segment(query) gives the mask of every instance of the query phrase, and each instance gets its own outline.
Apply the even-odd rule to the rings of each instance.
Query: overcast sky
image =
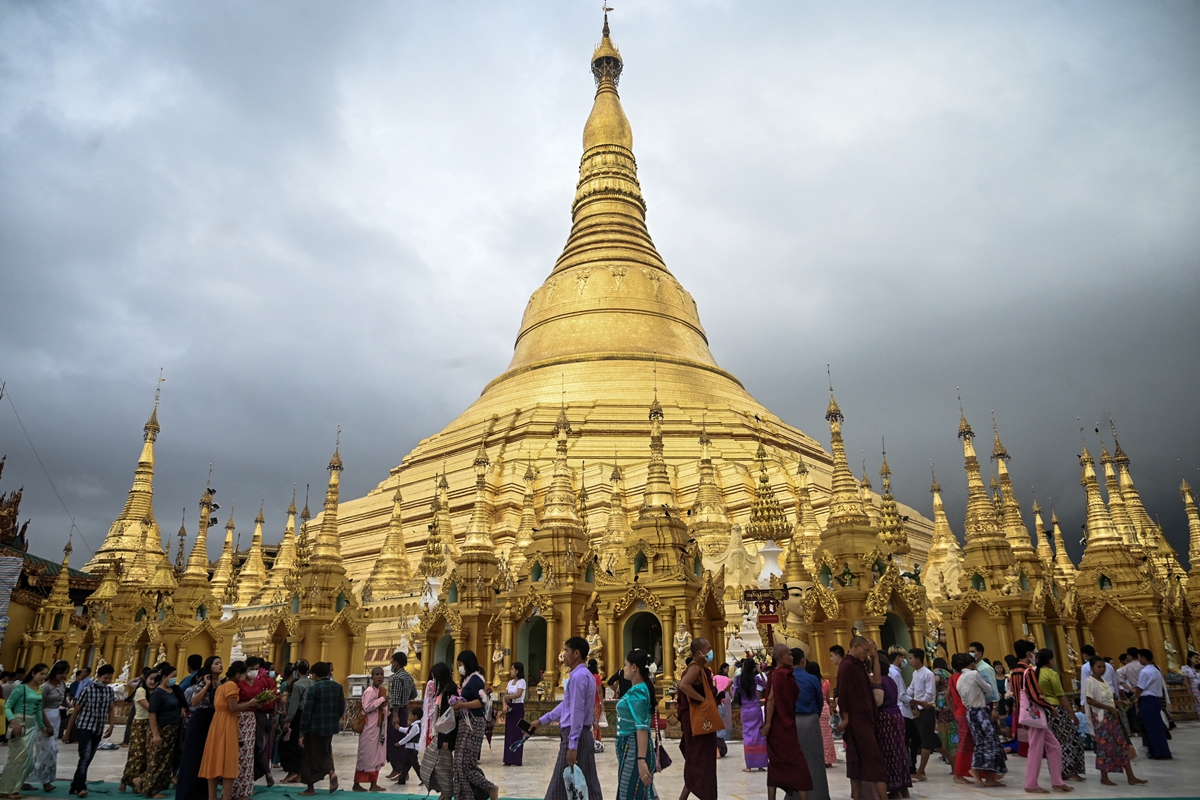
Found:
[[[565,241],[592,81],[587,66],[601,26],[599,3],[309,3],[293,2],[5,2],[0,9],[0,376],[83,538],[76,564],[98,546],[128,492],[160,366],[165,369],[155,497],[159,524],[173,534],[184,507],[191,535],[209,462],[224,514],[235,501],[245,546],[258,502],[266,496],[269,541],[278,540],[293,485],[313,482],[318,506],[337,425],[342,424],[343,498],[365,494],[422,438],[437,432],[506,367],[527,297],[546,277]],[[1076,558],[1083,513],[1078,432],[1114,415],[1146,505],[1185,557],[1188,533],[1178,490],[1181,469],[1200,484],[1200,320],[1200,6],[1194,3],[756,3],[619,1],[610,21],[626,65],[619,91],[632,124],[652,236],[672,271],[696,298],[716,359],[773,411],[827,445],[825,362],[830,361],[853,465],[863,449],[874,476],[884,435],[898,498],[930,514],[929,461],[935,459],[952,524],[961,536],[965,495],[955,386],[987,457],[994,408],[1028,523],[1031,491],[1058,510]],[[26,487],[21,518],[31,517],[32,551],[58,558],[70,525],[5,399],[0,407],[0,451],[9,455],[1,488]]]

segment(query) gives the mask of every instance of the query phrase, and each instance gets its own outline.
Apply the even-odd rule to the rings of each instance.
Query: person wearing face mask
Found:
[[[158,667],[158,683],[148,701],[148,720],[150,731],[150,739],[147,755],[147,766],[141,782],[142,791],[148,797],[161,799],[166,797],[162,792],[169,787],[172,779],[177,774],[181,758],[184,726],[182,710],[186,705],[183,694],[176,686],[177,670],[169,664],[163,664]]]
[[[149,695],[157,686],[159,676],[157,672],[151,671],[145,675],[133,695],[134,719],[131,726],[129,750],[126,764],[119,787],[122,793],[126,785],[132,785],[136,791],[142,792],[142,779],[146,769],[150,735],[149,722]]]
[[[270,759],[274,748],[273,735],[273,720],[275,712],[275,700],[257,706],[254,713],[255,721],[253,774],[255,781],[265,776],[267,787],[273,786],[275,782],[270,770]],[[248,676],[252,684],[253,697],[266,692],[277,694],[278,686],[271,663],[257,657],[250,657],[247,661]]]
[[[678,715],[682,733],[682,748],[685,760],[684,771],[684,785],[679,800],[687,800],[689,795],[694,795],[700,800],[716,800],[718,795],[716,770],[717,744],[716,728],[710,733],[699,735],[693,734],[690,718],[694,708],[717,694],[712,673],[708,666],[714,657],[712,647],[708,639],[698,638],[691,642],[691,660],[678,684]]]
[[[488,780],[478,763],[486,725],[486,711],[490,702],[485,686],[485,680],[476,656],[471,650],[462,650],[457,657],[457,669],[462,682],[458,699],[453,697],[449,700],[461,714],[458,723],[458,736],[454,756],[454,784],[456,797],[463,798],[477,797],[487,794],[494,800],[498,797],[499,788]]]

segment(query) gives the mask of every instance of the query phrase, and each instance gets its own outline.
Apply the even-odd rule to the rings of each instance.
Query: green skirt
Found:
[[[34,771],[34,742],[36,734],[36,721],[32,716],[28,719],[22,718],[22,735],[18,738],[8,737],[7,758],[3,771],[0,775],[0,794],[9,794],[18,793],[29,775]]]

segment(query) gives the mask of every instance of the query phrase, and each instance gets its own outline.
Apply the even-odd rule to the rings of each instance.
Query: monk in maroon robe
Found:
[[[864,637],[856,636],[851,641],[846,654],[838,669],[838,710],[842,718],[838,730],[842,732],[846,754],[847,772],[854,800],[860,800],[862,793],[862,781],[868,781],[874,784],[879,798],[887,798],[886,772],[884,758],[875,735],[876,706],[872,689],[872,680],[878,682],[881,678],[875,645]]]
[[[794,660],[790,647],[784,643],[777,643],[773,649],[775,664],[769,676],[765,699],[765,720],[761,730],[767,741],[768,753],[767,788],[768,800],[776,800],[776,788],[782,788],[786,793],[799,792],[802,800],[807,800],[808,791],[813,788],[813,780],[795,728],[795,707],[799,694],[799,688],[793,675]]]

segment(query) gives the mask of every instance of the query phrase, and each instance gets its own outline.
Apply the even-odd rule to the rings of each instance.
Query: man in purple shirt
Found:
[[[560,725],[560,750],[544,800],[567,800],[567,792],[562,773],[569,768],[578,766],[587,782],[589,800],[602,800],[601,785],[597,776],[592,732],[596,686],[595,678],[585,665],[590,646],[584,638],[576,636],[567,639],[563,647],[563,661],[570,671],[566,684],[563,700],[551,711],[539,718],[538,726],[556,722]]]

